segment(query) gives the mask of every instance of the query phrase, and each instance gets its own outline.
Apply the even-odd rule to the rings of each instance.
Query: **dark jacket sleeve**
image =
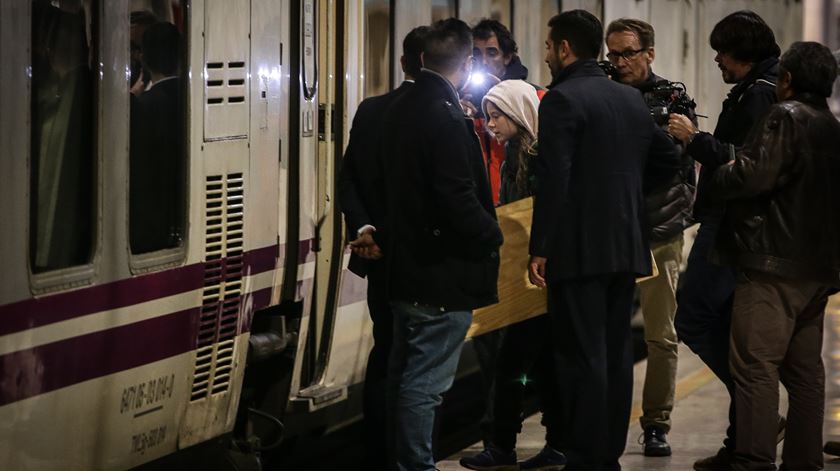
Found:
[[[708,184],[709,190],[714,197],[720,199],[732,199],[753,197],[772,190],[781,184],[780,177],[784,168],[795,154],[795,123],[790,113],[783,106],[775,106],[761,125],[761,132],[753,133],[749,141],[737,154],[734,160],[716,170]]]
[[[363,101],[360,105],[354,118],[347,147],[344,154],[337,182],[338,202],[340,209],[344,213],[350,239],[355,239],[357,230],[367,224],[372,224],[371,217],[366,209],[358,190],[359,178],[357,171],[356,161],[359,157],[358,154],[363,147],[362,141],[370,138],[367,131],[368,122],[367,103]]]
[[[681,146],[674,142],[675,141],[651,120],[651,125],[653,128],[652,140],[645,166],[644,175],[644,192],[646,195],[669,184],[673,181],[675,175],[683,169],[683,163],[681,157]]]
[[[775,102],[774,92],[767,90],[760,86],[754,86],[762,88],[746,91],[739,104],[738,125],[738,130],[736,134],[740,136],[739,142],[723,142],[710,133],[702,132],[697,135],[687,147],[688,153],[698,162],[705,166],[712,168],[725,164],[731,159],[732,153],[740,147],[752,127],[759,122],[766,112]]]
[[[470,141],[465,139],[465,122],[452,116],[447,116],[432,128],[432,134],[429,138],[432,147],[429,154],[434,161],[430,162],[432,187],[432,194],[435,199],[435,206],[440,209],[442,218],[456,231],[458,236],[468,241],[475,241],[494,249],[502,245],[502,234],[498,224],[492,214],[485,209],[478,198],[469,159],[475,154],[469,150]]]
[[[571,104],[568,98],[555,90],[547,93],[541,102],[539,109],[538,156],[534,162],[537,181],[537,191],[535,197],[529,253],[533,256],[547,257],[551,242],[555,237],[557,229],[557,211],[569,202],[569,187],[573,154],[578,144],[579,126],[584,121],[576,107]]]

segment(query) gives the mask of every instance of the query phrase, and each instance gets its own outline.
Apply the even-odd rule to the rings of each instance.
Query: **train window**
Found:
[[[132,11],[130,15],[130,79],[127,92],[130,96],[129,212],[129,241],[132,254],[143,254],[181,246],[185,232],[186,170],[187,155],[186,84],[184,77],[186,59],[185,34],[181,2],[176,0],[152,2],[149,9]]]
[[[433,23],[437,21],[457,16],[457,7],[456,0],[432,0],[432,21]]]
[[[365,34],[364,57],[365,70],[364,81],[364,96],[369,97],[384,94],[390,90],[391,50],[391,9],[389,0],[365,0],[365,21],[364,28]]]
[[[31,95],[30,216],[30,262],[33,273],[89,264],[92,258],[95,236],[95,182],[96,164],[94,140],[96,125],[96,47],[95,0],[34,0],[32,4]]]

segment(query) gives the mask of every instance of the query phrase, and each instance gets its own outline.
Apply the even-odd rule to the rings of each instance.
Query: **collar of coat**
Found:
[[[734,102],[739,101],[741,96],[759,80],[763,80],[771,84],[775,85],[777,79],[779,59],[775,57],[771,57],[755,64],[742,81],[735,85],[726,97]]]
[[[602,77],[607,78],[607,76],[604,72],[598,65],[596,59],[587,59],[583,60],[578,60],[571,64],[562,68],[552,82],[549,88],[552,88],[558,84],[571,78],[580,77]]]
[[[437,88],[439,92],[445,94],[447,100],[454,104],[459,103],[460,97],[454,85],[445,77],[439,73],[430,69],[422,68],[420,75],[417,79],[417,84],[423,86],[428,86]]]

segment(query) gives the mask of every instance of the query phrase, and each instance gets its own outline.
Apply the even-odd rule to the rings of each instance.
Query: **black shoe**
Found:
[[[464,457],[459,460],[459,464],[463,467],[474,470],[487,471],[514,471],[519,470],[516,453],[515,451],[507,452],[491,445],[485,448],[481,453],[471,457]]]
[[[567,461],[564,454],[546,445],[538,454],[520,463],[520,469],[524,471],[561,471],[565,468]]]
[[[729,471],[732,463],[734,462],[734,454],[724,446],[717,453],[716,455],[698,460],[694,464],[694,470],[699,471]]]
[[[660,457],[669,456],[672,454],[670,446],[667,441],[667,434],[661,428],[654,426],[649,426],[644,429],[644,455],[650,457]]]

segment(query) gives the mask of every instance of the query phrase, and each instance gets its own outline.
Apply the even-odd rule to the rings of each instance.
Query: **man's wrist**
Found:
[[[696,130],[694,132],[689,135],[686,141],[686,145],[690,145],[698,134],[702,131]]]

